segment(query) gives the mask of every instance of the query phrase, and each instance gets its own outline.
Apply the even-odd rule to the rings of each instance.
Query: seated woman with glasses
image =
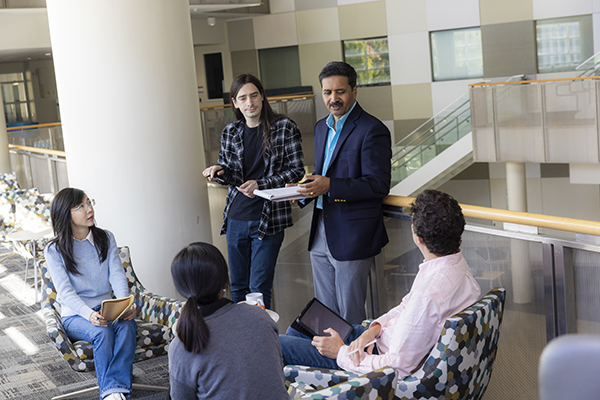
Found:
[[[63,325],[72,341],[85,340],[93,344],[94,361],[101,397],[106,400],[123,400],[131,391],[131,384],[134,353],[136,346],[137,325],[133,319],[136,314],[135,306],[126,312],[120,319],[110,323],[99,313],[102,301],[112,298],[112,292],[118,298],[129,296],[129,290],[123,266],[120,261],[114,236],[111,232],[100,229],[95,225],[94,202],[81,190],[73,188],[65,188],[56,195],[51,204],[51,219],[55,236],[45,248],[45,255],[49,271],[57,292],[57,300],[62,306],[61,316]]]
[[[192,243],[178,253],[171,265],[171,272],[176,289],[187,301],[183,307],[175,329],[177,335],[171,343],[169,350],[170,392],[172,400],[195,399],[227,400],[234,399],[257,400],[266,398],[276,400],[289,399],[284,382],[283,366],[277,325],[264,310],[256,306],[245,304],[235,304],[223,295],[229,284],[228,267],[218,248],[206,243]]]

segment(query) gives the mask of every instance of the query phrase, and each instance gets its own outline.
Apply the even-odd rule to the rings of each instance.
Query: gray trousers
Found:
[[[374,262],[374,257],[359,260],[339,261],[332,256],[327,245],[325,229],[322,216],[319,216],[318,226],[310,253],[315,291],[315,297],[352,324],[360,324],[366,317],[365,304],[369,271]]]

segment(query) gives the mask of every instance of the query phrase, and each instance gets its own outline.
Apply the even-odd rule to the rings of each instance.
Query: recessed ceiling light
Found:
[[[45,56],[51,56],[51,53],[45,53]]]

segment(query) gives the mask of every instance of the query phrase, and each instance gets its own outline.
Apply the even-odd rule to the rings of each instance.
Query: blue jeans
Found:
[[[122,393],[127,394],[131,392],[131,385],[134,354],[136,347],[137,325],[135,321],[118,320],[113,323],[109,323],[107,327],[94,326],[91,322],[78,315],[64,317],[62,322],[71,341],[85,340],[93,344],[94,362],[101,399],[113,393]]]
[[[338,365],[336,359],[329,358],[320,354],[318,350],[311,344],[312,340],[310,338],[289,326],[285,335],[279,335],[284,365],[298,365],[321,368],[334,369],[341,369]],[[361,325],[354,325],[349,337],[345,340],[345,344],[348,345],[359,337],[368,328]]]
[[[244,221],[228,219],[226,235],[231,283],[231,293],[232,301],[237,302],[244,300],[246,295],[251,292],[262,292],[266,309],[271,307],[271,292],[276,264],[279,251],[284,238],[284,231],[271,235],[266,235],[261,241],[258,237],[259,221]]]

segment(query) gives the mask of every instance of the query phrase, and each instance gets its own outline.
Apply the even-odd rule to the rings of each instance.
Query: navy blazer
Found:
[[[362,109],[358,102],[345,122],[334,150],[331,161],[325,176],[330,178],[330,195],[324,194],[323,213],[327,241],[330,252],[336,260],[343,261],[363,259],[377,255],[389,241],[383,220],[382,199],[389,193],[391,177],[391,136],[387,127],[379,120]],[[314,133],[315,163],[315,173],[321,175],[328,130],[325,117],[317,122]],[[314,200],[315,206],[309,239],[308,249],[311,250],[318,222],[317,204]]]

